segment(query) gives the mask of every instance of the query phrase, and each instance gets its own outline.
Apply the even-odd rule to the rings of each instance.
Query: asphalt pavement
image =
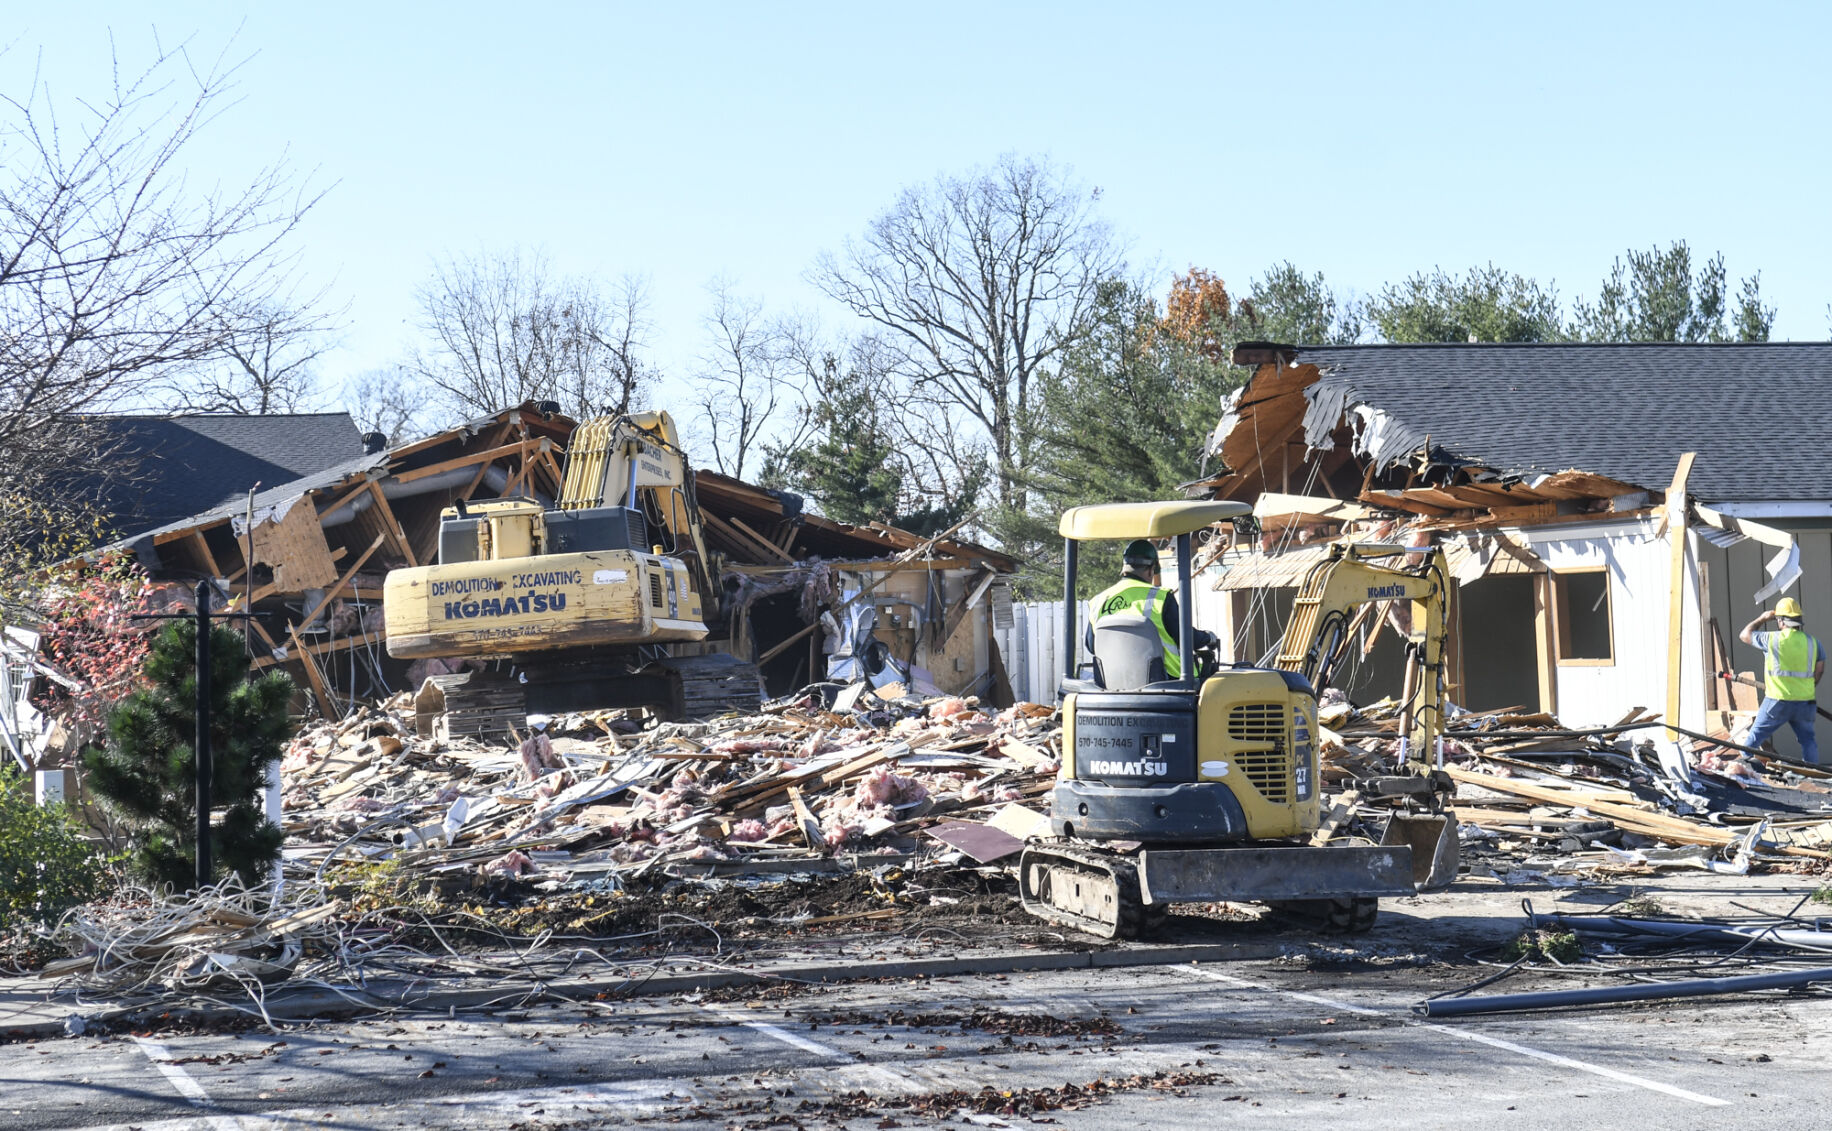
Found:
[[[967,1119],[989,1126],[1047,1120],[1078,1127],[1207,1126],[1236,1119],[1274,1127],[1348,1119],[1365,1126],[1822,1126],[1828,1002],[1813,995],[1774,995],[1421,1023],[1408,1010],[1419,999],[1492,972],[1466,956],[1520,932],[1522,897],[1546,910],[1595,911],[1630,894],[1657,900],[1671,914],[1729,915],[1750,907],[1784,911],[1817,885],[1801,877],[1728,878],[1699,874],[1607,888],[1484,884],[1391,904],[1373,933],[1349,939],[1238,930],[1214,922],[1178,924],[1171,941],[1097,951],[1078,946],[982,952],[958,939],[917,958],[825,964],[825,977],[782,978],[822,966],[788,960],[594,1001],[588,983],[549,987],[549,1003],[488,1007],[420,998],[413,1008],[267,1029],[217,1009],[183,1019],[108,1020],[102,1004],[47,1000],[41,987],[0,986],[0,1009],[39,1028],[0,1046],[0,1126],[24,1128],[579,1127],[665,1122],[708,1127],[916,1126]],[[1511,979],[1509,990],[1571,984],[1553,973]],[[64,1035],[70,1015],[85,1017],[82,1036]]]

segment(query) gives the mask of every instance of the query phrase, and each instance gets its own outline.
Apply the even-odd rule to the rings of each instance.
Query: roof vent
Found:
[[[376,454],[386,449],[389,445],[389,439],[387,434],[382,432],[368,432],[361,435],[365,454]]]

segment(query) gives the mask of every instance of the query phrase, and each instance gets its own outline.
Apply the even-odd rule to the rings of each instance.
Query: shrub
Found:
[[[56,918],[69,908],[107,895],[112,885],[112,863],[78,833],[64,804],[35,805],[30,783],[15,771],[0,772],[0,929],[11,929],[29,921],[45,922]]]

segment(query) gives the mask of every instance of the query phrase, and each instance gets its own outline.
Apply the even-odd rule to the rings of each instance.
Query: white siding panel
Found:
[[[1607,665],[1557,665],[1558,715],[1565,724],[1580,727],[1613,724],[1635,706],[1664,712],[1665,702],[1670,558],[1666,539],[1653,539],[1650,525],[1637,524],[1606,534],[1587,529],[1580,538],[1553,528],[1526,532],[1533,550],[1552,571],[1605,567],[1609,572],[1614,663]],[[1693,607],[1686,617],[1692,626],[1687,638],[1695,652],[1688,671],[1698,673],[1696,611]],[[1694,589],[1689,575],[1687,589]]]

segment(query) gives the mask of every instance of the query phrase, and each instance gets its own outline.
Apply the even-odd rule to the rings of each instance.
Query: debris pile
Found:
[[[909,855],[926,843],[920,834],[981,827],[981,818],[1003,816],[991,834],[1018,843],[1043,817],[1034,803],[1049,793],[1058,764],[1059,738],[1052,708],[1026,703],[995,712],[968,698],[883,699],[857,688],[841,693],[836,710],[817,688],[756,714],[691,724],[642,725],[614,711],[542,721],[510,743],[439,737],[417,730],[412,702],[406,694],[299,733],[283,761],[286,859],[321,876],[330,864],[388,860],[427,877],[468,881],[477,874],[522,877],[540,884],[681,870],[710,875],[843,854]],[[990,860],[981,837],[966,849],[975,859]]]
[[[1555,858],[1560,871],[1584,870],[1594,874],[1641,874],[1674,867],[1743,874],[1754,868],[1832,861],[1832,773],[1747,750],[1713,736],[1682,734],[1676,742],[1657,715],[1637,707],[1612,726],[1575,730],[1546,713],[1464,713],[1450,720],[1443,746],[1445,772],[1458,784],[1455,806],[1469,872],[1494,873],[1482,856]],[[1360,778],[1396,771],[1402,723],[1400,705],[1390,699],[1358,709],[1332,689],[1320,705],[1322,779],[1327,790],[1346,791]],[[1380,810],[1363,805],[1362,814],[1378,817]]]

